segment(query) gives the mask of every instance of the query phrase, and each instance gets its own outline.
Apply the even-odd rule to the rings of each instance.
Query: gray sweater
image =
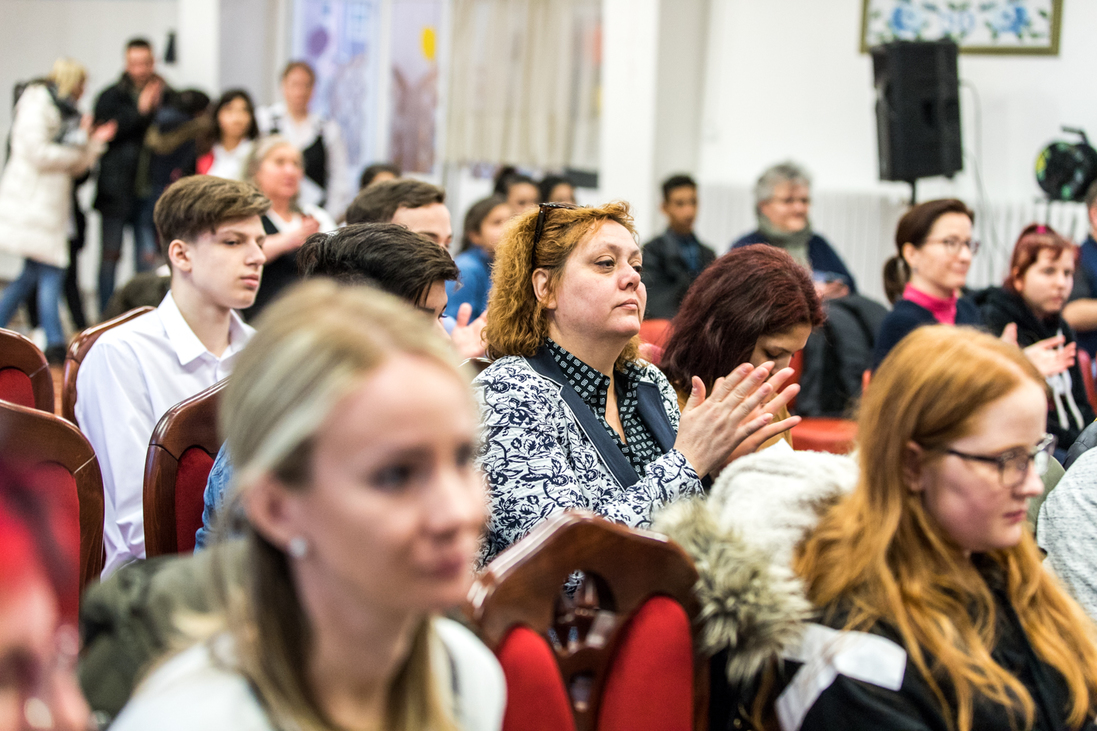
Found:
[[[1044,565],[1060,578],[1091,618],[1097,619],[1097,449],[1091,449],[1078,458],[1047,497],[1040,510],[1037,533],[1037,542],[1048,554]]]

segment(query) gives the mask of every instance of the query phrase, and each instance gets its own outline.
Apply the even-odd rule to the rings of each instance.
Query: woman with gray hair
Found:
[[[784,249],[799,263],[812,270],[817,289],[825,299],[843,296],[857,290],[853,277],[838,254],[825,239],[813,231],[809,219],[811,178],[802,167],[790,160],[770,167],[758,179],[754,188],[758,228],[733,243],[731,249],[752,244],[765,243]]]
[[[267,237],[263,247],[268,261],[264,267],[263,278],[254,305],[244,312],[249,320],[253,319],[276,297],[285,289],[299,280],[296,253],[310,235],[333,231],[336,227],[334,220],[322,207],[300,202],[301,183],[305,175],[305,163],[301,152],[287,139],[278,135],[270,135],[257,141],[245,167],[245,180],[252,183],[271,200],[271,209],[261,217]]]

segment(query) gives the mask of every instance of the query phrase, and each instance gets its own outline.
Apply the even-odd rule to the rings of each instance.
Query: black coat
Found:
[[[796,413],[801,416],[847,418],[857,399],[861,396],[864,371],[872,368],[876,334],[889,311],[881,304],[856,293],[824,302],[827,318],[822,327],[812,332],[803,351],[803,371],[800,378],[801,389],[796,399]]]
[[[901,299],[894,303],[892,310],[884,319],[877,334],[874,351],[873,370],[875,371],[890,351],[909,333],[921,326],[939,324],[934,316],[929,310],[907,299]],[[955,324],[981,327],[983,323],[981,315],[976,305],[966,297],[961,297],[957,302],[957,308]]]
[[[97,192],[94,207],[106,216],[128,218],[136,205],[136,179],[145,136],[152,119],[152,114],[142,115],[138,110],[138,91],[128,76],[124,74],[119,81],[102,92],[96,101],[94,114],[97,122],[116,121],[118,126],[115,136],[100,160]]]
[[[1046,320],[1041,320],[1029,309],[1021,296],[998,287],[992,287],[978,294],[977,298],[985,325],[992,334],[999,335],[1009,323],[1016,323],[1018,345],[1023,348],[1045,339],[1053,337],[1061,331],[1067,343],[1076,342],[1075,332],[1058,314]],[[1084,423],[1079,427],[1071,413],[1064,414],[1070,427],[1062,428],[1055,400],[1049,401],[1048,433],[1057,436],[1059,448],[1066,450],[1073,444],[1084,427],[1094,421],[1095,416],[1087,397],[1079,364],[1075,362],[1068,370],[1071,383],[1071,393]]]
[[[955,726],[955,707],[951,726],[931,689],[915,665],[907,657],[900,685],[896,691],[839,672],[809,705],[800,731],[877,731],[881,729],[902,729],[906,731],[949,731]],[[985,578],[995,600],[996,644],[991,650],[992,659],[1024,684],[1035,705],[1034,731],[1067,731],[1066,717],[1070,699],[1069,690],[1061,675],[1037,656],[1005,592],[1005,579],[997,565],[984,556],[976,554],[973,558]],[[1011,727],[1009,710],[982,697],[975,697],[973,730],[1023,728],[1023,718],[1015,718]],[[791,660],[784,663],[778,687],[795,694],[795,689],[785,685],[800,672],[813,673],[825,679],[829,663],[811,667]],[[878,625],[869,632],[885,638],[904,651],[899,634],[886,625]],[[861,668],[883,682],[887,674],[880,672],[881,664]],[[1091,712],[1089,721],[1082,726],[1082,731],[1097,731]],[[938,681],[947,696],[951,696],[951,689],[943,679]],[[841,620],[830,624],[840,628]],[[932,657],[926,660],[933,667]]]
[[[688,289],[700,272],[715,260],[715,252],[699,242],[699,269],[692,272],[682,255],[677,239],[668,231],[643,246],[643,273],[642,278],[647,290],[646,318],[670,319],[674,317]]]

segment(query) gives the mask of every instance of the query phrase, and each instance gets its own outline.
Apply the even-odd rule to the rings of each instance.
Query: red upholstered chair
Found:
[[[569,512],[550,517],[519,542],[499,555],[480,575],[470,593],[468,613],[483,640],[496,652],[507,678],[508,698],[503,731],[622,731],[636,729],[683,731],[705,728],[708,690],[707,662],[696,656],[695,621],[699,608],[692,591],[698,575],[687,555],[661,535],[626,528],[581,511]],[[579,588],[569,597],[561,588],[574,571],[584,572]]]
[[[84,330],[73,337],[66,354],[63,373],[61,416],[75,424],[75,405],[77,397],[76,386],[78,370],[88,352],[103,332],[155,309],[151,307],[141,307],[122,314],[114,318]]]
[[[659,367],[664,350],[663,347],[656,345],[652,343],[642,342],[639,347],[640,357]]]
[[[659,347],[663,348],[669,335],[669,326],[671,321],[667,319],[647,319],[642,322],[639,334],[641,341],[645,343],[650,343]]]
[[[203,497],[208,477],[222,442],[218,435],[217,424],[220,395],[227,383],[227,378],[169,409],[160,420],[151,437],[146,460],[143,499],[143,509],[146,553],[147,557],[194,551],[196,530],[202,525]]]
[[[0,454],[10,461],[30,467],[37,483],[42,489],[51,491],[48,502],[59,525],[58,535],[78,537],[80,564],[78,581],[74,581],[69,595],[62,597],[62,606],[74,608],[84,587],[98,579],[104,564],[103,534],[104,500],[101,473],[95,454],[83,434],[72,424],[50,413],[0,401]]]
[[[1092,360],[1088,353],[1079,347],[1077,351],[1077,357],[1078,363],[1088,400],[1092,408],[1097,412],[1097,387],[1094,380]]]
[[[857,434],[857,422],[847,419],[820,417],[804,417],[801,422],[790,430],[794,449],[799,450],[828,452],[839,454],[846,454],[852,451]],[[798,383],[803,367],[803,351],[798,351],[793,356],[789,366],[796,372],[788,384]],[[863,375],[863,383],[867,382]]]
[[[0,399],[30,408],[34,408],[50,413],[54,412],[54,387],[51,373],[45,356],[30,340],[18,333],[0,327]]]

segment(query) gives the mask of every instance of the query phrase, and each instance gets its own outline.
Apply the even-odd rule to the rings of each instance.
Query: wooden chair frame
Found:
[[[104,510],[104,491],[99,464],[90,443],[73,424],[53,414],[0,401],[0,452],[16,455],[20,461],[32,464],[46,462],[58,463],[72,475],[76,485],[79,508],[80,536],[80,593],[91,583],[98,580],[103,569],[105,558],[103,540]]]
[[[221,393],[229,381],[225,379],[167,410],[160,420],[151,437],[146,459],[143,494],[143,508],[146,556],[150,557],[178,553],[178,541],[176,515],[176,480],[181,458],[188,449],[198,446],[214,458],[223,444],[218,434],[218,416]]]
[[[30,340],[17,332],[0,328],[0,369],[15,368],[26,374],[31,382],[35,408],[53,415],[55,406],[54,383],[47,359],[40,349]]]
[[[63,372],[61,416],[76,425],[75,406],[77,395],[77,376],[79,368],[90,349],[104,332],[155,309],[147,306],[135,309],[104,322],[84,330],[73,337],[66,354]]]
[[[660,534],[626,528],[584,511],[569,511],[553,516],[532,530],[526,538],[504,551],[480,574],[470,591],[466,612],[485,643],[496,652],[512,627],[524,625],[544,637],[568,638],[565,648],[550,640],[571,704],[577,731],[592,731],[597,725],[601,694],[625,625],[635,612],[652,596],[663,595],[679,602],[691,620],[694,644],[694,729],[707,728],[709,674],[708,661],[697,652],[700,607],[693,590],[699,576],[689,557],[675,544]],[[573,601],[561,596],[564,583],[577,570],[599,579],[581,584]],[[609,586],[609,606],[591,605],[600,580]],[[575,688],[574,678],[594,678],[587,688]]]

